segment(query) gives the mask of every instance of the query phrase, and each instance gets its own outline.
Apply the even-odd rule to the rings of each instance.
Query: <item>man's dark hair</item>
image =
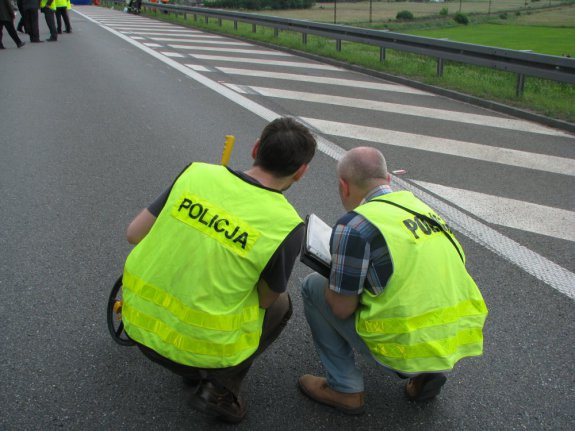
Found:
[[[314,156],[317,144],[315,139],[309,130],[303,125],[292,118],[288,117],[281,117],[269,123],[264,129],[260,137],[260,141],[254,164],[264,169],[277,177],[281,177],[288,176],[294,173],[304,164],[308,164]]]

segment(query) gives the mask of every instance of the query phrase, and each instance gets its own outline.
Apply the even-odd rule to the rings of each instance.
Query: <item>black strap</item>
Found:
[[[465,262],[464,258],[459,248],[456,244],[451,235],[444,229],[442,225],[435,220],[428,216],[417,212],[396,203],[381,199],[374,199],[369,202],[379,202],[386,203],[393,206],[397,207],[416,216],[426,221],[430,224],[440,229],[449,240],[455,248],[464,264]]]

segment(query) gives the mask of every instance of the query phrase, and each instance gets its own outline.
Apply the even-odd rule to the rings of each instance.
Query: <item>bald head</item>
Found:
[[[378,150],[372,147],[357,147],[347,152],[339,161],[337,167],[337,172],[338,176],[359,189],[367,191],[379,185],[388,184],[389,180],[386,161],[382,153]]]

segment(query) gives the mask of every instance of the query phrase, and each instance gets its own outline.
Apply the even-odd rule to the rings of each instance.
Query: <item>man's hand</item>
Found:
[[[327,285],[325,288],[325,295],[326,301],[330,307],[334,315],[338,318],[343,320],[348,318],[356,311],[359,301],[359,295],[342,295],[330,290]]]

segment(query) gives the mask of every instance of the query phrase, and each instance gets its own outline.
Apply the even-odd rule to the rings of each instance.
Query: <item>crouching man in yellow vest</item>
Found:
[[[126,332],[148,358],[184,377],[184,381],[196,387],[191,400],[194,408],[228,422],[240,422],[247,411],[240,395],[240,385],[255,358],[278,337],[291,315],[291,304],[286,287],[303,239],[303,223],[296,211],[281,193],[303,177],[316,150],[316,142],[309,130],[292,118],[277,118],[267,125],[252,149],[253,166],[243,173],[223,166],[194,162],[181,173],[169,189],[131,222],[127,230],[128,241],[137,245],[128,256],[124,269],[122,318]]]
[[[332,231],[330,242],[332,261],[329,280],[314,272],[303,281],[302,290],[305,312],[318,353],[326,371],[326,378],[304,374],[298,381],[301,391],[314,400],[350,414],[361,414],[364,410],[364,386],[362,374],[355,362],[354,350],[387,373],[407,379],[406,394],[411,401],[422,401],[436,397],[446,381],[446,374],[461,358],[481,355],[483,348],[482,331],[487,312],[483,298],[466,269],[464,252],[447,225],[436,212],[407,191],[392,191],[385,159],[376,148],[360,147],[348,151],[337,164],[340,198],[347,213],[337,221]]]

